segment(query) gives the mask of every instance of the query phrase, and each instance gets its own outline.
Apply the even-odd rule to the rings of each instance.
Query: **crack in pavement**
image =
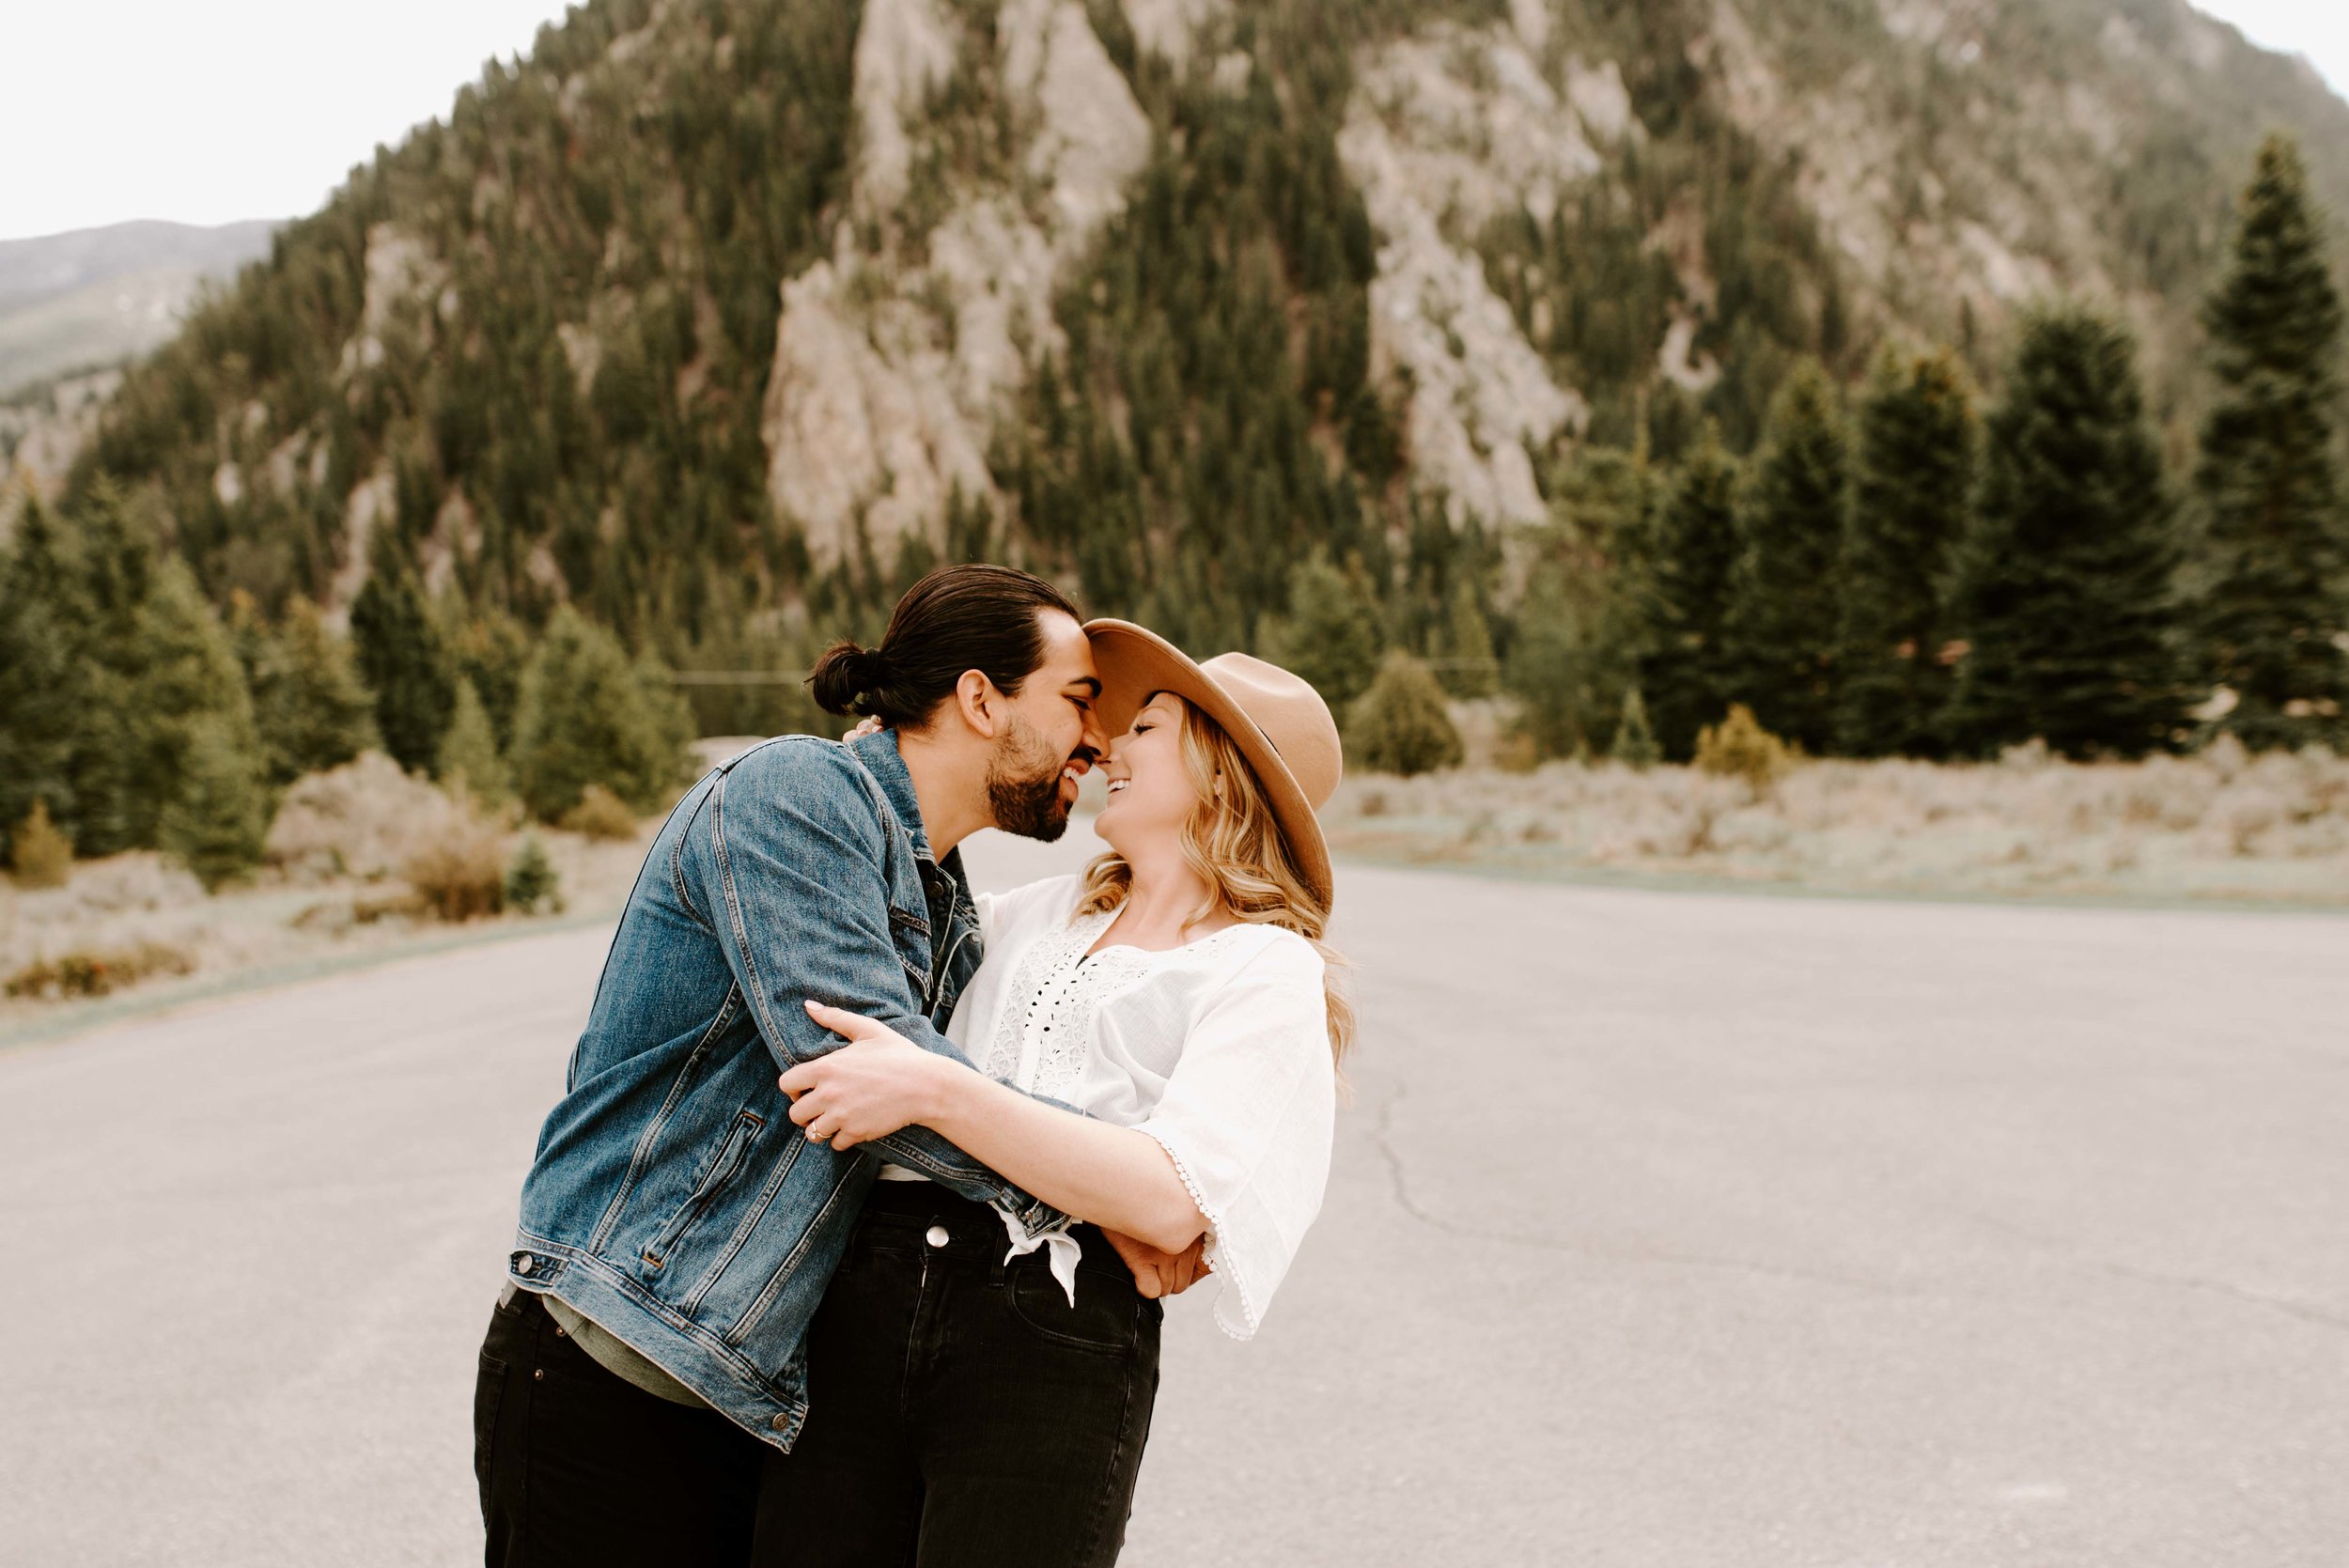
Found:
[[[2218,1296],[2323,1327],[2349,1329],[2349,1317],[2284,1297],[2272,1296],[2205,1277],[2148,1268],[2104,1257],[2078,1257],[2068,1260],[2077,1265],[2122,1279]],[[1968,1211],[1963,1216],[1968,1221],[2015,1237],[2046,1250],[2061,1252],[2074,1245],[2071,1241],[1999,1217]]]
[[[1411,1192],[1407,1163],[1393,1141],[1393,1116],[1408,1091],[1398,1086],[1383,1099],[1367,1133],[1387,1169],[1392,1201],[1408,1218],[1446,1235],[1494,1242],[1579,1257],[1664,1265],[1732,1272],[1760,1278],[1825,1284],[1864,1294],[1911,1299],[1968,1300],[2015,1305],[2030,1304],[2030,1298],[1986,1296],[1973,1292],[1939,1290],[1825,1271],[1804,1269],[1749,1259],[1654,1249],[1603,1247],[1447,1219],[1425,1207]],[[2212,1295],[2324,1327],[2349,1330],[2349,1319],[2306,1305],[2197,1276],[2170,1274],[2099,1258],[2075,1258],[2070,1263],[2121,1279]],[[2045,1247],[2060,1247],[2060,1242],[2000,1220],[1998,1227]]]
[[[1368,1133],[1388,1170],[1392,1194],[1397,1206],[1410,1219],[1451,1236],[1489,1241],[1582,1257],[1658,1264],[1734,1272],[1758,1277],[1826,1284],[1861,1293],[1912,1298],[1944,1296],[1948,1294],[1875,1280],[1763,1263],[1756,1260],[1651,1249],[1609,1248],[1444,1219],[1422,1205],[1411,1194],[1405,1161],[1392,1141],[1392,1115],[1407,1093],[1399,1087],[1383,1101]]]

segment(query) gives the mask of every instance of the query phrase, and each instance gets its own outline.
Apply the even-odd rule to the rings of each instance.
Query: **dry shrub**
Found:
[[[638,829],[638,822],[632,811],[614,793],[600,784],[588,784],[578,803],[563,815],[557,825],[564,830],[578,833],[593,841],[618,841],[634,839]]]
[[[2071,763],[2031,745],[1987,765],[1810,758],[1758,794],[1740,771],[1713,776],[1684,766],[1648,770],[1553,762],[1526,776],[1473,768],[1427,779],[1383,778],[1345,784],[1322,816],[1338,846],[1417,858],[1639,867],[1853,889],[2006,893],[2090,892],[2341,900],[2349,885],[2349,761],[2313,746],[2294,753],[2155,756],[2141,762]]]
[[[472,818],[471,810],[424,780],[411,776],[381,753],[369,752],[345,766],[298,780],[288,792],[267,836],[268,860],[296,880],[319,880],[348,876],[372,880],[401,873],[410,859],[445,839],[453,829]]]
[[[159,911],[203,903],[206,896],[200,883],[178,860],[155,851],[133,851],[79,863],[69,888],[42,897],[42,907],[52,917],[63,920],[97,915]]]
[[[499,913],[504,908],[506,867],[503,836],[493,827],[472,817],[455,825],[440,838],[410,854],[400,873],[430,916],[456,924]]]
[[[1532,737],[1516,730],[1503,735],[1495,745],[1491,764],[1505,773],[1522,775],[1533,773],[1539,768],[1541,760],[1538,745]]]
[[[2280,791],[2254,783],[2245,776],[2228,793],[2216,816],[2232,854],[2240,858],[2253,855],[2255,843],[2284,821],[2292,804]]]
[[[2250,761],[2249,753],[2238,737],[2230,732],[2222,734],[2197,754],[2197,760],[2217,776],[2219,784],[2231,784]]]
[[[70,876],[72,853],[70,840],[52,823],[45,801],[37,800],[27,817],[16,827],[11,836],[11,873],[19,886],[28,889],[54,889],[65,886]]]
[[[101,997],[158,974],[185,975],[194,968],[193,957],[176,947],[150,941],[117,950],[71,952],[28,963],[5,982],[5,993],[11,998],[29,999]]]
[[[1510,771],[1510,760],[1519,753],[1522,737],[1513,722],[1512,705],[1497,697],[1448,701],[1446,710],[1454,728],[1463,742],[1463,763],[1470,768],[1498,768]]]
[[[388,920],[423,920],[433,914],[432,906],[425,895],[412,889],[403,889],[394,892],[353,899],[350,907],[350,921],[355,924],[369,925]]]
[[[1792,771],[1798,755],[1795,749],[1762,727],[1748,706],[1735,703],[1721,722],[1700,731],[1694,760],[1698,770],[1710,776],[1741,779],[1757,798],[1769,792],[1781,778]]]

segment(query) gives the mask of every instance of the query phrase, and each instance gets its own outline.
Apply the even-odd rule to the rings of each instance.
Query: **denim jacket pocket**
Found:
[[[751,1146],[766,1124],[765,1118],[747,1110],[738,1114],[712,1163],[683,1203],[652,1242],[644,1249],[641,1261],[653,1269],[661,1268],[687,1231],[708,1212],[747,1163]]]

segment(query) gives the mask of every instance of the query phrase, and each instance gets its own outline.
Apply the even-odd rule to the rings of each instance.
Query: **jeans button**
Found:
[[[942,1225],[933,1225],[926,1231],[926,1239],[930,1247],[937,1249],[945,1247],[951,1238],[947,1231]]]

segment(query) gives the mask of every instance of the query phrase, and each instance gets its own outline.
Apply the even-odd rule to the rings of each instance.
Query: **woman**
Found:
[[[1078,1565],[1112,1563],[1122,1544],[1157,1385],[1161,1304],[1140,1294],[1102,1227],[1178,1254],[1203,1235],[1221,1289],[1217,1320],[1237,1338],[1253,1333],[1319,1205],[1329,1168],[1338,1059],[1351,1032],[1350,1012],[1328,986],[1330,862],[1314,814],[1339,781],[1340,743],[1327,706],[1299,676],[1241,654],[1196,664],[1153,634],[1117,621],[1087,626],[1103,682],[1109,797],[1096,828],[1112,850],[1085,870],[979,901],[987,955],[947,1032],[981,1072],[911,1046],[875,1022],[808,1003],[815,1018],[852,1043],[781,1077],[805,1136],[842,1148],[920,1123],[1084,1223],[1034,1244],[992,1211],[918,1180],[878,1183],[808,1334],[811,1421],[792,1452],[768,1459],[758,1539],[831,1568],[865,1563]]]

